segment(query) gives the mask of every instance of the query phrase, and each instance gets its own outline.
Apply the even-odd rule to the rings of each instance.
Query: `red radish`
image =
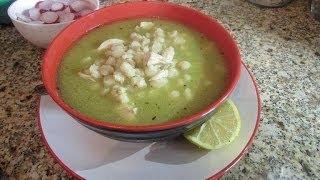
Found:
[[[29,9],[27,9],[23,11],[22,14],[23,15],[29,17]]]
[[[28,23],[30,23],[32,20],[28,17],[24,15],[17,13],[16,12],[17,20],[18,20]]]
[[[69,22],[75,19],[75,14],[71,13],[63,13],[59,15],[59,22]]]
[[[82,10],[86,9],[90,7],[90,4],[86,1],[78,0],[76,1],[75,1],[70,4],[70,9],[75,12],[80,12]]]
[[[38,4],[40,5],[38,5],[40,9],[49,10],[50,10],[51,6],[53,3],[51,0],[46,0],[40,3]]]
[[[37,21],[35,20],[39,20],[41,13],[40,14],[40,9],[36,8],[31,8],[33,9],[29,9],[29,16],[32,20]]]
[[[92,12],[94,12],[90,9],[87,9],[83,10],[79,12],[80,16],[84,16]]]
[[[63,11],[58,11],[56,12],[59,17],[59,19],[61,15],[66,13]]]
[[[79,13],[75,13],[75,19],[77,19],[81,17]]]
[[[61,22],[69,22],[86,15],[92,12],[95,8],[93,4],[85,0],[44,0],[36,3],[34,7],[23,11],[22,14],[17,14],[17,20],[33,24],[51,24]]]
[[[64,4],[59,2],[56,2],[52,4],[51,7],[51,11],[56,11],[54,12],[58,11],[62,11],[65,7],[65,5]]]
[[[49,10],[40,9],[40,11],[39,11],[41,14],[47,12]]]
[[[63,12],[68,13],[72,12],[71,11],[69,6],[65,6],[67,7],[63,10]]]
[[[58,14],[56,12],[52,12],[48,11],[49,12],[46,12],[42,14],[41,13],[40,20],[46,24],[50,24],[58,22],[59,18]]]
[[[39,4],[43,2],[44,1],[40,1],[35,4],[35,8],[39,8]]]
[[[66,6],[66,7],[64,10],[60,11],[55,12],[59,15],[59,18],[62,14],[71,13],[69,6]]]
[[[63,3],[65,5],[70,5],[72,1],[73,2],[75,0],[53,0],[56,2]]]

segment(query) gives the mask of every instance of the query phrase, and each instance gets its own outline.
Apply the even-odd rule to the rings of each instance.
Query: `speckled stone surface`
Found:
[[[252,5],[243,0],[202,1],[194,0],[182,0],[173,2],[182,3],[200,9],[221,21],[232,33],[238,42],[244,61],[253,73],[259,85],[263,105],[260,130],[249,153],[228,173],[224,177],[224,179],[320,179],[320,24],[311,18],[309,12],[309,2],[301,0],[296,0],[287,7],[276,9],[262,9]],[[30,44],[11,26],[1,26],[0,34],[0,179],[5,176],[15,179],[66,179],[70,178],[62,168],[56,163],[42,144],[36,121],[37,94],[34,89],[37,85],[41,84],[40,69],[41,57],[44,51]]]

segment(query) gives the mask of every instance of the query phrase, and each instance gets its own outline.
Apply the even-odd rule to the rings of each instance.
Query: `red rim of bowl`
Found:
[[[56,36],[45,53],[42,65],[42,78],[48,93],[56,103],[72,116],[84,123],[92,126],[120,131],[131,132],[146,132],[159,131],[184,126],[200,119],[212,111],[222,103],[231,93],[236,86],[240,77],[241,61],[241,57],[236,43],[227,30],[218,22],[214,19],[198,11],[191,8],[171,3],[143,1],[145,2],[132,2],[112,5],[93,12],[86,16],[79,19],[71,24]],[[66,51],[71,45],[62,48],[58,47],[64,44],[60,42],[68,41],[68,37],[72,31],[83,27],[77,27],[87,22],[86,20],[90,21],[95,14],[108,13],[118,8],[126,10],[133,9],[133,6],[148,11],[149,14],[153,14],[145,7],[156,9],[160,7],[178,11],[185,13],[184,16],[191,14],[190,16],[195,19],[187,19],[181,15],[169,15],[172,17],[167,17],[168,12],[160,18],[166,18],[183,23],[187,23],[181,21],[188,21],[188,22],[187,27],[193,25],[193,28],[202,28],[201,31],[208,31],[208,28],[204,27],[196,27],[194,20],[200,20],[204,23],[210,23],[209,25],[214,27],[216,32],[225,36],[207,37],[213,40],[213,38],[219,38],[222,43],[218,44],[218,47],[223,46],[228,46],[228,53],[223,54],[226,56],[230,56],[228,61],[231,65],[232,70],[228,72],[232,74],[228,84],[225,90],[219,98],[196,114],[156,125],[138,126],[131,126],[115,124],[107,122],[100,121],[85,115],[74,109],[63,101],[59,96],[56,86],[56,74],[53,75],[48,72],[51,66],[47,65],[54,59],[49,57],[55,54],[61,54],[60,60],[58,60],[59,65],[64,52],[59,51]],[[130,18],[142,18],[153,17],[156,15],[150,15],[140,14],[135,16],[130,16]],[[86,33],[84,33],[77,36],[73,43],[80,39]],[[128,17],[123,17],[112,21],[128,19]],[[100,25],[113,22],[111,21],[98,24]],[[211,31],[205,34],[206,36],[210,36]],[[92,29],[86,29],[86,32],[90,31]],[[52,73],[56,73],[57,69]],[[232,65],[231,61],[234,61]],[[53,83],[55,85],[49,85]]]
[[[249,150],[253,143],[253,141],[255,137],[258,132],[258,129],[260,124],[261,104],[260,94],[259,91],[258,86],[252,74],[244,63],[242,63],[248,72],[252,81],[253,81],[255,90],[256,90],[256,94],[258,103],[258,109],[255,127],[253,132],[248,142],[245,146],[241,151],[238,156],[234,159],[226,166],[221,170],[213,175],[207,178],[207,179],[214,180],[218,179],[224,175],[226,173],[235,165],[240,161]],[[54,159],[58,162],[67,173],[77,179],[84,179],[79,175],[68,167],[54,152],[51,148],[45,137],[40,119],[40,103],[41,97],[39,97],[38,102],[37,112],[37,116],[36,118],[38,127],[41,134],[41,139],[44,144],[46,148]]]

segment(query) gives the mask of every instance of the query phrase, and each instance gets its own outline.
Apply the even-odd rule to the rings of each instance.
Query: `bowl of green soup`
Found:
[[[46,88],[49,94],[56,103],[76,120],[88,128],[111,138],[128,141],[155,141],[175,137],[203,123],[214,113],[216,108],[226,100],[237,84],[240,74],[241,59],[237,45],[228,32],[214,19],[196,10],[171,3],[157,2],[133,2],[131,3],[117,4],[96,11],[75,21],[60,33],[54,40],[47,50],[42,65],[42,77]]]

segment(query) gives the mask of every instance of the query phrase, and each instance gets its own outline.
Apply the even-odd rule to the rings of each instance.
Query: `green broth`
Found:
[[[85,68],[88,68],[94,61],[102,56],[94,50],[105,40],[111,38],[117,38],[127,40],[137,24],[143,20],[140,19],[117,22],[97,28],[91,31],[76,43],[65,56],[61,63],[58,75],[58,85],[60,95],[65,102],[75,109],[89,116],[100,120],[118,124],[133,125],[146,125],[157,124],[184,117],[198,112],[209,104],[223,92],[227,81],[227,72],[223,61],[223,57],[219,52],[212,41],[209,40],[201,34],[181,24],[165,20],[153,19],[146,19],[152,21],[157,26],[168,32],[176,30],[183,33],[186,41],[184,51],[180,48],[175,48],[175,59],[187,59],[192,65],[188,72],[192,79],[181,86],[177,83],[178,79],[183,79],[185,73],[181,72],[177,77],[170,79],[167,85],[158,89],[149,87],[128,92],[130,100],[139,109],[134,120],[127,120],[121,117],[117,109],[121,105],[109,96],[101,96],[101,91],[102,83],[93,82],[80,78],[77,73]],[[178,90],[183,95],[184,88],[190,88],[193,94],[193,98],[188,100],[181,94],[180,97],[172,98],[168,95],[174,90]],[[83,61],[84,57],[92,56],[93,61]],[[205,83],[211,81],[210,85]]]

